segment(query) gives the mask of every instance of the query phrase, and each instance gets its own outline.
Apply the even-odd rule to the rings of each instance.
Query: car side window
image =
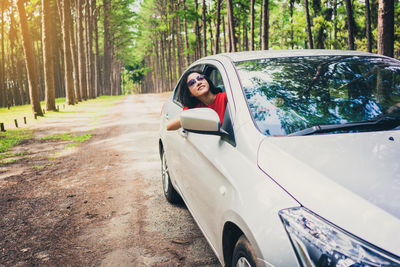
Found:
[[[225,89],[223,82],[222,77],[218,69],[212,66],[207,66],[205,72],[208,78],[211,80],[215,87],[219,88],[222,93],[223,91],[224,93]]]
[[[225,92],[225,88],[221,74],[217,68],[211,65],[206,65],[204,73],[211,80],[215,87],[219,88],[220,92]],[[227,132],[229,135],[225,137],[223,137],[223,139],[232,145],[235,146],[235,140],[233,128],[231,118],[229,107],[229,105],[227,105],[225,112],[224,118],[221,127],[221,129]]]

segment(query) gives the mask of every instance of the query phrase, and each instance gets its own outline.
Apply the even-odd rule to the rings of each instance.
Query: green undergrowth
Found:
[[[0,160],[0,164],[11,164],[16,162],[21,159],[16,158],[12,158],[10,159],[6,159]]]
[[[85,141],[90,139],[92,136],[92,134],[91,133],[85,134],[79,135],[81,134],[66,133],[62,133],[64,134],[58,134],[47,136],[40,138],[43,140],[56,140],[71,141],[81,143]]]
[[[86,119],[86,122],[95,129],[98,125],[96,124],[100,118],[108,114],[111,107],[123,98],[125,96],[102,96],[95,99],[80,102],[75,105],[65,105],[65,98],[56,98],[56,104],[59,108],[58,112],[52,111],[46,112],[43,117],[38,117],[34,121],[32,109],[31,105],[17,106],[13,106],[9,108],[0,108],[0,123],[4,123],[7,132],[0,132],[0,153],[6,152],[12,147],[18,144],[23,140],[30,139],[34,137],[33,131],[30,126],[43,122],[48,118],[60,120],[74,120],[75,118]],[[70,140],[74,142],[83,142],[91,138],[93,134],[85,134],[81,135],[77,134],[65,133],[65,134],[49,136],[43,139],[49,139]],[[20,128],[16,128],[14,124],[14,119],[17,119]],[[41,103],[42,108],[45,108],[45,104],[43,100]],[[0,154],[0,158],[10,157]],[[24,117],[26,117],[27,125],[24,124]]]
[[[12,147],[20,143],[21,141],[33,138],[33,131],[29,129],[21,129],[17,130],[9,130],[5,132],[0,132],[0,153],[6,152]]]
[[[27,152],[10,153],[7,152],[0,154],[0,159],[2,158],[13,157],[22,156],[28,154]]]
[[[66,118],[71,119],[71,115],[76,114],[81,117],[87,117],[92,121],[97,121],[99,117],[100,117],[108,113],[108,108],[114,105],[117,101],[121,100],[125,96],[102,96],[92,99],[80,102],[75,105],[69,105],[65,104],[65,98],[56,98],[56,108],[58,105],[59,111],[46,111],[43,117],[38,116],[35,121],[31,105],[15,106],[11,106],[10,109],[6,108],[0,108],[0,123],[4,123],[6,130],[16,129],[14,121],[16,119],[20,128],[24,126],[24,117],[26,118],[27,124],[26,126],[30,126],[43,121],[48,118]],[[42,110],[46,108],[45,102],[41,100],[41,106]]]

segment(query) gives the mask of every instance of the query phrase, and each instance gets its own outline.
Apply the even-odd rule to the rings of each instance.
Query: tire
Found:
[[[165,155],[165,151],[162,151],[161,160],[161,173],[162,179],[163,191],[165,196],[168,201],[169,202],[173,204],[177,203],[180,201],[180,197],[176,190],[174,188],[171,182]]]
[[[257,259],[256,254],[250,243],[244,235],[242,235],[237,242],[234,248],[232,259],[232,267],[257,267]]]

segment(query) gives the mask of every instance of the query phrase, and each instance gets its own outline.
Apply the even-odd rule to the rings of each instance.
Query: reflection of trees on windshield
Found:
[[[370,120],[384,112],[390,107],[400,104],[400,66],[397,61],[378,57],[318,56],[312,57],[280,58],[240,62],[236,64],[245,92],[246,97],[253,117],[261,131],[268,135],[284,135],[316,125],[329,124],[337,124]]]

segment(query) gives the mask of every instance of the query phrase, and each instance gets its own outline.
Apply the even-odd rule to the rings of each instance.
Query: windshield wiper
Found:
[[[400,126],[400,118],[386,115],[384,116],[379,116],[375,119],[367,121],[340,124],[318,125],[313,126],[290,134],[287,136],[299,136],[310,135],[318,133],[325,133],[343,130],[363,130],[361,131],[370,130],[391,130],[396,128]]]

